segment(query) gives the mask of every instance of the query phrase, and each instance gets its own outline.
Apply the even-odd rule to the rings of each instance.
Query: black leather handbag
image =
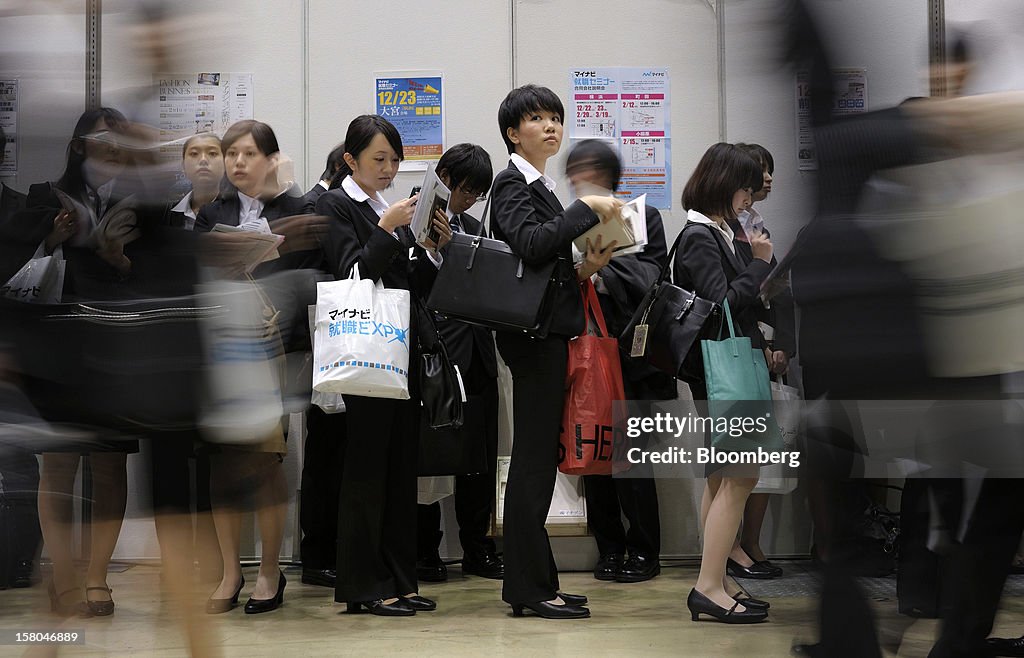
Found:
[[[425,414],[421,414],[418,457],[418,476],[466,475],[486,472],[488,456],[484,428],[484,398],[470,394],[462,405],[464,423],[458,429],[451,427],[431,430]]]
[[[681,231],[673,245],[658,278],[648,291],[619,338],[620,350],[630,358],[644,360],[655,368],[684,381],[698,382],[703,380],[703,363],[700,351],[700,340],[715,335],[721,323],[722,313],[718,304],[699,297],[694,293],[674,285],[670,280],[669,270],[683,235]]]
[[[449,357],[442,338],[433,320],[431,312],[423,306],[417,296],[414,302],[418,314],[419,338],[421,353],[421,366],[419,374],[419,392],[423,407],[422,416],[426,426],[432,429],[448,428],[457,429],[463,425],[463,388],[457,371]]]
[[[481,221],[478,234],[454,233],[444,252],[444,259],[427,302],[429,308],[449,318],[502,331],[518,331],[542,338],[547,334],[553,310],[552,302],[557,286],[553,277],[557,259],[538,266],[527,264],[503,241],[484,237],[484,228],[490,203],[488,199]]]

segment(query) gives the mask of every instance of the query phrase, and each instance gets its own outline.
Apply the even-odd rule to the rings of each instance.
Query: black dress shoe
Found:
[[[283,602],[283,593],[287,582],[283,572],[279,572],[278,590],[274,597],[267,599],[255,599],[250,597],[244,607],[245,614],[257,614],[271,611],[277,609]]]
[[[767,610],[770,609],[770,603],[766,601],[750,597],[741,591],[731,597],[735,600],[738,601],[747,608],[754,608]]]
[[[336,584],[336,569],[311,569],[303,568],[301,578],[301,583],[306,584],[334,588]]]
[[[767,619],[767,611],[763,609],[746,608],[743,612],[737,611],[737,607],[741,605],[740,601],[735,602],[731,608],[727,609],[718,605],[695,589],[691,589],[687,599],[687,607],[691,614],[692,621],[698,621],[700,614],[706,614],[723,623],[736,624],[743,624],[758,623]]]
[[[640,555],[630,555],[623,564],[615,578],[616,581],[626,583],[642,582],[651,579],[660,574],[660,564],[658,558],[651,558]]]
[[[773,577],[781,577],[784,573],[782,568],[775,565],[768,560],[754,561],[754,565],[771,573]]]
[[[479,553],[466,553],[463,558],[462,563],[462,570],[464,575],[475,575],[491,579],[503,579],[504,573],[504,566],[502,558],[494,552],[488,551]]]
[[[426,558],[418,559],[416,563],[417,580],[428,582],[443,582],[447,580],[447,567],[437,554]]]
[[[244,577],[240,577],[238,585],[232,597],[228,599],[215,599],[211,598],[207,600],[205,611],[208,614],[219,614],[227,612],[234,608],[237,604],[240,592],[245,583]]]
[[[400,597],[400,603],[404,603],[408,607],[416,611],[436,611],[437,605],[435,601],[419,595],[407,596]]]
[[[728,575],[737,578],[768,579],[775,577],[772,572],[759,566],[755,563],[748,567],[743,566],[729,558],[727,561],[727,571]]]
[[[347,613],[360,613],[364,607],[369,613],[380,616],[412,616],[416,614],[416,610],[408,606],[402,598],[399,598],[397,602],[387,603],[380,599],[372,601],[352,602],[347,602]]]
[[[577,595],[560,592],[556,592],[557,596],[561,598],[564,603],[568,605],[579,606],[585,606],[588,602],[588,598],[584,595]]]
[[[546,602],[538,602],[534,603],[512,604],[513,617],[524,617],[524,608],[533,611],[536,615],[546,619],[578,619],[590,617],[590,612],[586,607],[571,605],[557,605]]]
[[[624,555],[615,553],[601,555],[593,571],[595,579],[605,581],[611,581],[615,580],[624,562]]]
[[[989,638],[985,640],[986,647],[990,656],[1024,656],[1024,636],[1016,638]]]

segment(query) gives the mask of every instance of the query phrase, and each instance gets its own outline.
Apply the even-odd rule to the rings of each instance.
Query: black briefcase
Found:
[[[470,395],[462,406],[464,421],[460,428],[431,429],[425,413],[421,415],[418,472],[420,476],[465,475],[487,472],[487,451],[484,421],[484,401],[482,397]]]
[[[557,259],[538,266],[525,263],[505,242],[482,236],[489,206],[488,200],[477,236],[456,232],[444,250],[444,258],[427,303],[428,308],[452,319],[488,327],[495,330],[521,332],[540,337],[547,334],[553,310],[552,304],[557,287],[553,277]]]
[[[712,337],[717,334],[722,319],[721,308],[717,303],[700,298],[693,292],[685,290],[671,283],[669,270],[682,237],[682,231],[674,243],[663,266],[658,278],[649,290],[619,338],[620,349],[629,358],[644,360],[652,366],[683,381],[698,382],[703,380],[703,362],[700,350],[700,340]]]

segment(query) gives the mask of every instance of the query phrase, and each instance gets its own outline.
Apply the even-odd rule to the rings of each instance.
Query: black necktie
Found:
[[[453,232],[463,232],[460,219],[460,215],[453,215],[449,223],[451,228]]]

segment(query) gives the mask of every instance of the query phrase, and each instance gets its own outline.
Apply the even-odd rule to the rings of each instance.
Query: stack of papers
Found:
[[[241,227],[225,225],[218,223],[212,228],[212,232],[227,233],[245,233],[250,237],[248,250],[241,252],[238,262],[244,265],[244,273],[251,273],[258,264],[279,258],[277,247],[284,241],[284,237],[276,234],[253,231]]]

